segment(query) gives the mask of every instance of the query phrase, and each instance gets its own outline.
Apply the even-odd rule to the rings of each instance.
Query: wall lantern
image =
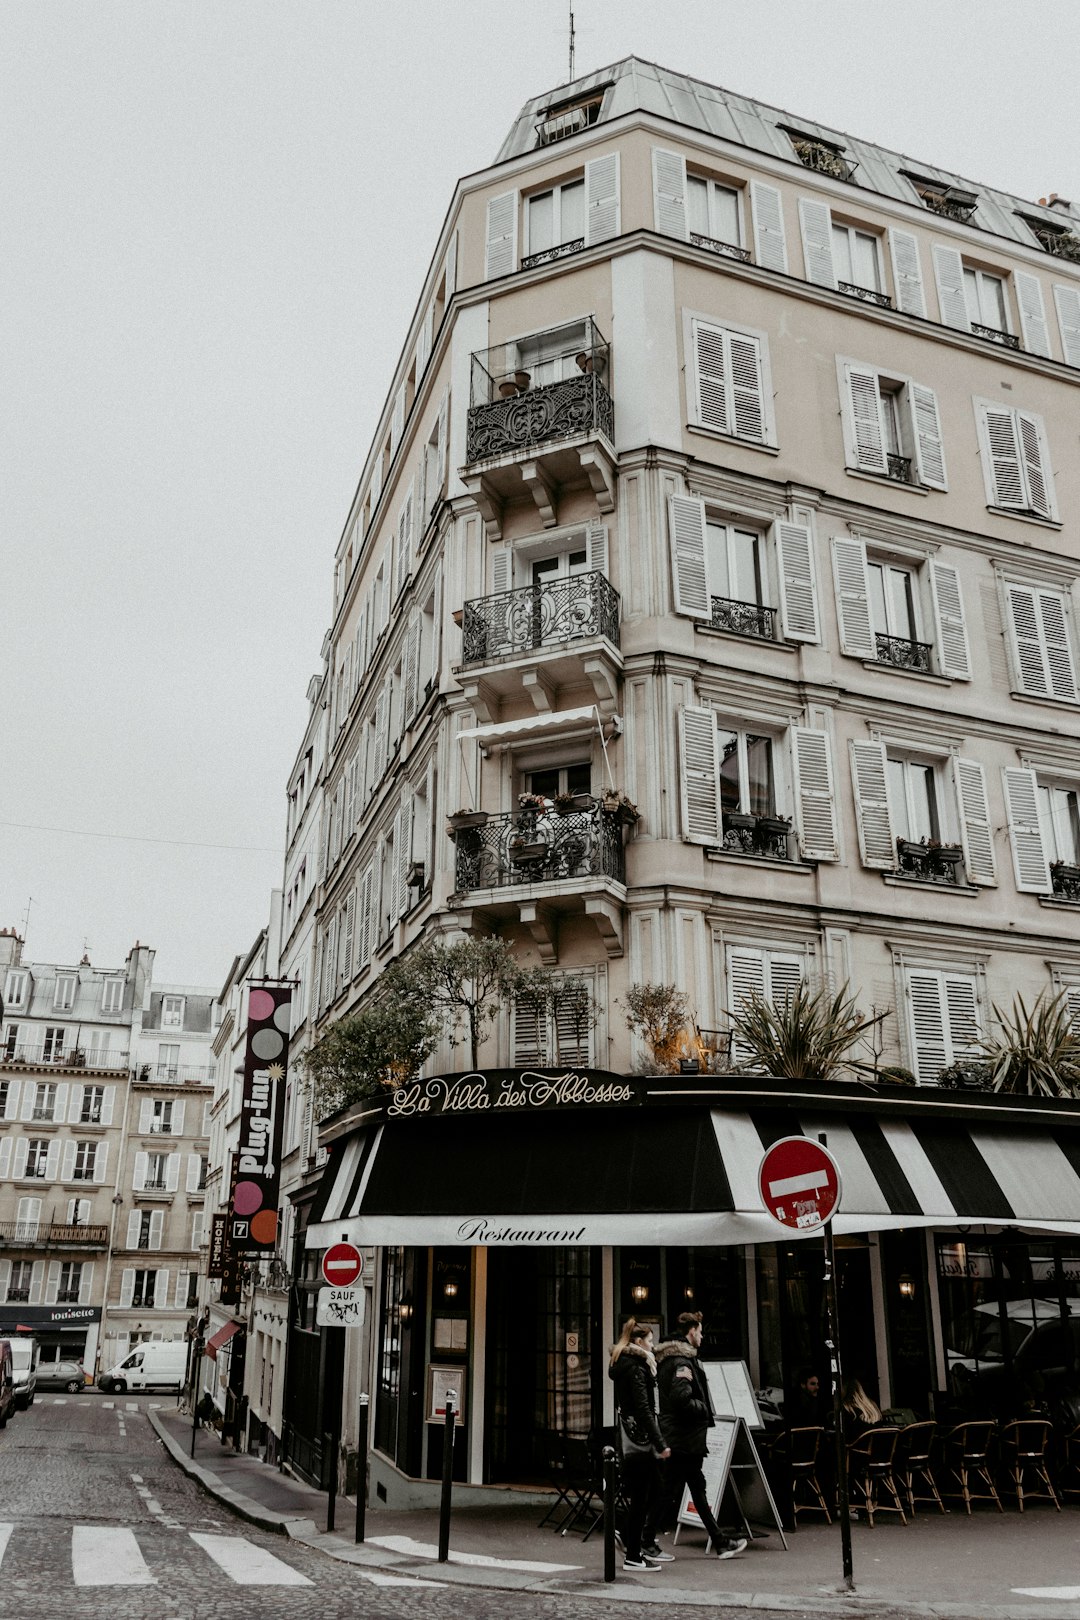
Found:
[[[901,1297],[907,1300],[911,1300],[915,1298],[916,1286],[914,1278],[905,1273],[901,1275],[898,1285]]]

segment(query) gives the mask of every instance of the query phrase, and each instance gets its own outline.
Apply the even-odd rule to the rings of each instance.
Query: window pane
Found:
[[[707,236],[711,235],[708,208],[708,189],[706,180],[689,176],[687,182],[688,222],[689,230],[694,233]]]
[[[554,218],[554,201],[552,191],[529,199],[528,226],[529,253],[544,251],[555,245],[553,236]]]
[[[1060,841],[1064,852],[1062,858],[1075,865],[1080,859],[1080,804],[1077,792],[1070,790],[1064,793],[1065,804],[1063,835]]]
[[[706,526],[706,563],[708,586],[711,595],[725,598],[729,598],[734,594],[730,586],[727,552],[727,527],[709,522]]]
[[[736,600],[755,603],[761,603],[758,536],[748,531],[734,530],[731,536],[731,556],[732,594]]]
[[[561,187],[561,219],[560,242],[564,243],[581,239],[585,235],[584,180]]]
[[[769,737],[747,736],[746,745],[749,806],[751,814],[766,816],[774,814],[774,804],[772,770],[772,746]]]
[[[910,836],[921,839],[939,838],[939,826],[932,768],[913,765],[907,766],[913,828]]]
[[[854,283],[855,279],[852,262],[850,239],[850,233],[846,227],[834,225],[832,229],[832,241],[835,270],[838,280]]]
[[[984,273],[980,276],[981,286],[981,304],[983,311],[983,323],[1003,332],[1007,327],[1004,283],[1001,279]]]
[[[898,393],[885,387],[879,379],[879,388],[886,441],[886,452],[895,455],[904,455],[900,429]]]
[[[742,810],[739,768],[738,734],[721,731],[718,735],[721,763],[720,771],[721,799],[722,810],[730,812]]]
[[[712,196],[712,218],[713,228],[710,233],[715,239],[734,245],[740,245],[738,196],[736,191],[719,185],[714,185]]]
[[[915,640],[915,627],[911,578],[907,570],[892,568],[888,570],[890,599],[890,623],[892,627],[891,633],[911,640]]]
[[[867,563],[867,574],[871,627],[875,633],[888,634],[888,618],[886,606],[885,579],[885,569],[881,564]]]
[[[905,762],[889,758],[887,762],[887,780],[890,815],[896,837],[908,839],[917,838],[918,834],[913,831],[909,814],[907,800]]]
[[[979,297],[978,279],[975,271],[965,268],[963,272],[966,303],[969,321],[982,324],[982,315]]]
[[[547,798],[552,798],[559,790],[559,779],[560,773],[558,768],[530,772],[526,779],[528,791]]]
[[[853,279],[858,286],[880,291],[880,274],[876,239],[871,235],[855,231],[853,235],[852,257],[854,274]]]

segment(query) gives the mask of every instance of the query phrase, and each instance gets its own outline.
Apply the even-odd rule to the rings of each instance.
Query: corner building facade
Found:
[[[667,1320],[693,1299],[713,1326],[712,1354],[745,1358],[758,1385],[781,1385],[822,1346],[808,1245],[774,1245],[740,1192],[766,1139],[832,1122],[856,1219],[841,1254],[853,1369],[882,1399],[928,1409],[949,1384],[952,1324],[988,1298],[1036,1289],[1048,1265],[1070,1299],[1080,1276],[1080,1210],[1069,1155],[1038,1110],[950,1100],[946,1138],[929,1140],[947,1100],[935,1082],[991,1028],[993,1004],[1065,990],[1080,1011],[1080,756],[1076,626],[1080,481],[1072,452],[1080,375],[1080,219],[1067,203],[1032,204],[633,58],[528,103],[491,168],[458,183],[336,558],[315,983],[306,1010],[313,1030],[363,1005],[388,961],[425,933],[498,932],[530,962],[587,976],[601,1012],[595,1029],[508,1013],[480,1054],[490,1098],[533,1070],[622,1077],[633,1096],[592,1109],[552,1099],[513,1124],[438,1100],[427,1118],[345,1116],[322,1129],[331,1156],[305,1237],[315,1250],[345,1233],[380,1248],[368,1336],[351,1350],[373,1392],[373,1468],[393,1501],[439,1470],[438,1437],[424,1411],[431,1366],[461,1369],[468,1407],[461,1468],[476,1483],[543,1477],[542,1432],[591,1429],[608,1417],[601,1355],[626,1311]],[[798,981],[851,988],[862,1008],[886,1011],[877,1066],[908,1069],[920,1089],[879,1087],[871,1126],[855,1128],[841,1096],[770,1090],[739,1075],[727,1010],[752,991],[778,997]],[[704,1073],[642,1093],[621,1004],[631,982],[675,983],[690,996]],[[409,1209],[394,1204],[390,1146],[409,1130],[397,1167],[417,1192]],[[436,1169],[452,1138],[459,1150],[456,1194]],[[431,1067],[451,1084],[459,1053],[445,1049]],[[598,1192],[620,1154],[630,1179]],[[626,797],[639,812],[604,808],[605,789]]]

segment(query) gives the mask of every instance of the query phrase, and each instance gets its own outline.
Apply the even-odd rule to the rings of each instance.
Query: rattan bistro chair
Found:
[[[875,1513],[897,1513],[905,1526],[907,1522],[896,1473],[895,1460],[899,1431],[893,1427],[869,1429],[848,1446],[848,1470],[853,1503],[866,1513],[868,1524],[873,1527]]]
[[[1010,1489],[1016,1493],[1018,1510],[1024,1512],[1025,1498],[1049,1498],[1060,1513],[1060,1503],[1050,1478],[1046,1457],[1053,1428],[1047,1419],[1020,1419],[1003,1426],[1000,1437],[1002,1474]]]
[[[933,1421],[918,1421],[899,1428],[896,1459],[896,1473],[905,1497],[910,1515],[915,1516],[916,1504],[935,1505],[943,1515],[949,1511],[944,1505],[933,1470],[933,1455],[937,1426]]]
[[[773,1458],[779,1469],[787,1468],[791,1482],[791,1501],[793,1520],[797,1527],[799,1512],[822,1512],[828,1524],[832,1523],[828,1503],[817,1475],[818,1456],[825,1430],[819,1426],[791,1428],[777,1437],[773,1447]]]
[[[991,1500],[1003,1512],[991,1469],[990,1453],[995,1427],[993,1420],[985,1419],[960,1423],[946,1435],[944,1445],[944,1496],[962,1498],[969,1517],[973,1500]],[[956,1485],[950,1489],[950,1482]]]

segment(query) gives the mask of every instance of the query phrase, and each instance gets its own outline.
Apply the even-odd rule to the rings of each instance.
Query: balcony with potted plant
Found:
[[[1055,899],[1076,903],[1080,903],[1080,865],[1060,860],[1051,863],[1050,870],[1052,893]]]
[[[897,877],[952,886],[960,886],[963,882],[964,855],[961,845],[943,843],[933,838],[924,838],[917,841],[900,837],[896,839],[897,854]]]
[[[723,836],[722,848],[726,853],[745,854],[769,860],[787,861],[791,859],[790,836],[792,823],[791,819],[773,814],[758,814],[725,809],[722,814]]]

